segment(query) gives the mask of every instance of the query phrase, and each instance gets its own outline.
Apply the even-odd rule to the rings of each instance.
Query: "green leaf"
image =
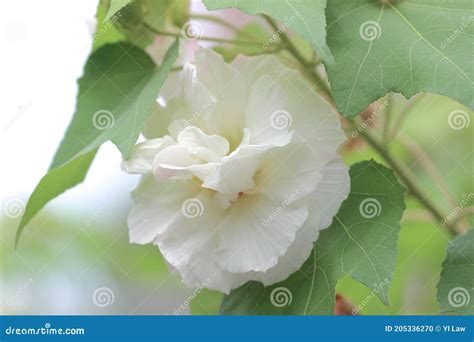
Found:
[[[309,258],[304,264],[301,269],[282,282],[266,287],[257,282],[250,282],[232,292],[224,298],[221,307],[221,314],[305,315],[332,314],[334,309],[335,288],[337,280],[348,274],[371,289],[387,304],[389,283],[394,272],[400,221],[405,208],[404,197],[404,189],[398,182],[391,170],[373,161],[366,161],[353,165],[350,170],[351,190],[349,197],[343,203],[331,226],[327,229],[322,231]]]
[[[97,149],[95,149],[86,154],[80,156],[68,163],[57,168],[51,170],[42,178],[29,199],[23,215],[16,233],[15,245],[17,245],[21,234],[24,228],[30,221],[47,203],[67,190],[72,188],[83,181],[92,162],[97,151]]]
[[[63,140],[54,158],[51,168],[55,168],[65,164],[79,156],[97,148],[103,143],[109,140],[115,143],[124,156],[128,158],[145,121],[148,117],[159,90],[178,55],[178,41],[176,41],[168,52],[161,67],[157,67],[148,55],[140,49],[127,43],[119,43],[102,47],[91,55],[86,65],[84,75],[79,81],[79,92],[76,111]]]
[[[329,49],[326,43],[326,21],[325,14],[326,0],[310,0],[288,1],[277,1],[263,0],[259,1],[237,0],[204,0],[203,2],[209,10],[215,10],[229,8],[236,8],[250,15],[265,14],[283,23],[283,30],[289,27],[308,41],[321,58],[328,63],[333,63],[333,58]]]
[[[111,21],[105,21],[106,11],[102,2],[100,2],[98,6],[96,15],[97,21],[97,25],[96,30],[94,35],[93,46],[92,50],[94,51],[102,46],[110,43],[114,43],[126,40],[126,37],[113,25]]]
[[[159,90],[177,57],[179,44],[176,40],[165,57],[162,65],[159,69],[144,51],[128,43],[119,43],[102,47],[91,55],[86,65],[84,75],[79,81],[79,92],[75,114],[62,142],[54,158],[49,171],[41,180],[28,200],[25,211],[17,231],[16,245],[24,228],[37,213],[51,200],[67,190],[82,182],[100,145],[110,139],[114,142],[127,159],[156,98]]]
[[[408,98],[422,91],[445,95],[474,110],[474,69],[472,65],[472,53],[474,46],[474,33],[472,0],[436,0],[386,1],[358,0],[350,1],[328,0],[327,9],[328,34],[327,41],[336,62],[331,65],[326,65],[332,93],[339,112],[348,117],[353,117],[362,111],[371,103],[389,92],[399,92]]]
[[[134,0],[110,0],[110,5],[105,18],[104,21],[108,20],[111,18],[119,11],[127,5],[131,3]]]
[[[447,254],[442,266],[441,278],[438,284],[438,300],[441,312],[455,312],[459,314],[470,315],[474,315],[474,230],[470,230],[465,234],[457,237],[449,243],[447,250]]]

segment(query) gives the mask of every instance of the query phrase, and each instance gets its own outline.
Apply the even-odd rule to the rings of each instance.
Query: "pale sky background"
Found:
[[[74,111],[77,92],[77,79],[81,76],[85,62],[90,52],[96,25],[95,17],[98,0],[48,0],[42,1],[26,0],[2,1],[2,9],[0,13],[0,44],[2,52],[0,56],[0,85],[2,108],[0,119],[0,153],[2,157],[2,166],[0,170],[0,200],[2,204],[13,199],[21,199],[26,203],[28,197],[46,171],[70,121]],[[50,202],[46,208],[74,208],[74,213],[89,212],[93,208],[113,198],[128,198],[128,193],[136,185],[137,177],[123,173],[120,168],[121,155],[114,145],[109,142],[102,146],[87,176],[85,182]],[[225,16],[239,25],[245,24],[251,18],[231,9]],[[215,25],[202,23],[206,34],[217,34]],[[200,1],[192,1],[193,12],[206,10]],[[226,32],[219,32],[219,36],[226,36]]]
[[[65,1],[61,0],[34,1],[29,0],[3,2],[0,14],[0,42],[2,49],[0,56],[0,90],[2,94],[2,113],[0,117],[0,151],[3,161],[0,170],[0,198],[2,202],[15,198],[26,200],[40,179],[44,175],[61,140],[74,111],[77,91],[77,78],[81,76],[84,64],[90,51],[96,23],[95,14],[98,0]],[[135,182],[134,177],[126,177],[119,168],[120,155],[112,143],[107,143],[101,149],[94,162],[85,182],[52,202],[53,206],[61,205],[77,208],[91,207],[102,201],[104,196],[108,196],[119,191],[128,192]]]

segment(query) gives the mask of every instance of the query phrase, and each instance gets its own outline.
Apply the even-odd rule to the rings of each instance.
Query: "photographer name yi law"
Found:
[[[385,325],[385,332],[434,332],[432,331],[441,332],[447,332],[462,333],[466,332],[466,326],[443,325],[442,326],[438,325],[435,327],[431,325]]]

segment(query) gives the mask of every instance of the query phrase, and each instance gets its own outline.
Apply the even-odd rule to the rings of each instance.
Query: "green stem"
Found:
[[[424,197],[422,192],[414,180],[403,171],[403,166],[397,162],[393,156],[384,148],[383,144],[378,142],[371,134],[366,131],[362,131],[361,134],[370,146],[372,146],[383,158],[397,174],[402,181],[406,186],[411,195],[417,199],[433,216],[438,222],[445,222],[446,218],[435,204],[428,199]],[[450,222],[446,222],[446,226],[451,234],[454,235],[460,234],[464,232],[464,230],[458,229]]]
[[[215,37],[203,36],[199,36],[195,39],[198,40],[223,43],[241,45],[249,45],[262,46],[263,42],[230,39]],[[146,28],[157,35],[166,36],[177,37],[185,39],[181,33],[167,31],[156,29],[145,23]]]
[[[464,219],[468,216],[474,214],[474,206],[468,206],[470,207],[465,207],[461,209],[461,210],[456,217],[452,220],[452,224],[455,224]]]
[[[262,15],[268,23],[273,29],[280,37],[281,41],[288,51],[304,68],[307,74],[317,85],[322,92],[328,96],[328,98],[332,100],[331,92],[329,87],[326,82],[322,79],[315,69],[316,65],[311,61],[307,61],[283,30],[280,29],[275,21],[270,17],[266,15]]]
[[[207,21],[215,23],[232,30],[238,32],[236,31],[240,31],[240,28],[229,22],[219,17],[210,15],[194,13],[191,13],[189,17],[192,19]]]

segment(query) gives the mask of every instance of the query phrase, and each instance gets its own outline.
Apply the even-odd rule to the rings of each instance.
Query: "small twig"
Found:
[[[391,93],[387,95],[387,106],[384,112],[384,119],[383,136],[385,136],[387,135],[389,131],[390,123],[392,116],[393,97],[393,93]]]
[[[404,171],[404,167],[397,162],[393,157],[383,146],[383,144],[379,143],[371,134],[366,131],[362,131],[361,134],[365,139],[384,159],[397,174],[402,181],[406,186],[408,190],[433,216],[438,222],[444,222],[446,217],[432,201],[424,197],[422,192],[414,180]],[[457,228],[452,222],[446,222],[446,226],[451,234],[454,235],[460,234],[465,232],[466,230]]]
[[[207,21],[215,23],[232,30],[237,32],[240,31],[240,28],[233,24],[221,18],[221,17],[203,14],[197,13],[192,13],[188,16],[192,19]]]
[[[461,210],[457,215],[452,221],[453,226],[461,220],[467,218],[465,217],[474,214],[474,206],[468,206],[470,207],[465,207],[461,209]]]
[[[399,129],[402,125],[403,121],[405,120],[407,116],[413,108],[415,106],[423,99],[426,93],[422,93],[418,95],[413,99],[413,100],[406,104],[404,108],[400,113],[397,118],[397,120],[391,129],[387,133],[387,138],[391,138],[395,137],[397,129]]]
[[[249,45],[262,46],[263,42],[250,41],[244,40],[238,40],[215,37],[203,36],[199,36],[195,39],[198,40],[223,43],[241,45]],[[157,29],[152,27],[146,23],[142,23],[146,28],[157,35],[184,38],[182,34],[177,32],[171,32]]]
[[[273,29],[274,31],[278,32],[278,33],[283,44],[291,55],[304,67],[308,75],[317,85],[324,94],[332,101],[332,97],[330,89],[326,82],[322,79],[315,69],[316,65],[311,61],[307,61],[301,54],[288,36],[280,29],[275,21],[270,17],[266,15],[262,15],[265,19]]]

